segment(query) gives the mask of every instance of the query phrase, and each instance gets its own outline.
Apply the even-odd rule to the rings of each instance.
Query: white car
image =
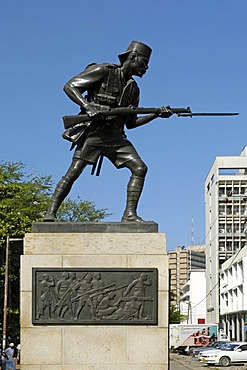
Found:
[[[220,340],[222,341],[217,341],[213,343],[208,343],[206,346],[199,348],[194,349],[193,353],[193,357],[198,357],[198,360],[200,360],[202,356],[205,351],[209,351],[213,350],[222,349],[220,348],[229,342],[231,342],[228,340]]]
[[[230,364],[247,362],[247,342],[232,342],[225,344],[225,345],[222,349],[207,351],[203,353],[200,361],[203,363],[211,365],[219,365],[223,367],[226,367],[230,365]]]

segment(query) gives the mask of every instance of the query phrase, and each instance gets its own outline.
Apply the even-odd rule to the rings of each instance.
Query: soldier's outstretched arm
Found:
[[[134,128],[139,127],[150,122],[159,117],[166,118],[168,118],[172,116],[173,113],[170,109],[169,111],[169,107],[161,107],[161,112],[159,113],[154,113],[147,115],[139,117],[137,117],[134,119],[133,119],[126,123],[126,127],[129,129],[133,129]]]

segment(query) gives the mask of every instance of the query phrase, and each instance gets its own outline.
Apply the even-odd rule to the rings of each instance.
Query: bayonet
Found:
[[[233,112],[225,113],[221,113],[215,112],[217,113],[207,112],[209,113],[204,112],[200,113],[195,113],[184,112],[180,113],[177,113],[177,116],[180,117],[190,117],[199,116],[204,117],[202,116],[209,117],[227,116],[235,116],[240,114],[238,113],[231,113]]]

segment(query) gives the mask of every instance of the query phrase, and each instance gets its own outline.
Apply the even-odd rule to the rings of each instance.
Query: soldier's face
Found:
[[[133,61],[133,75],[135,75],[139,77],[141,77],[145,74],[148,69],[148,62],[149,62],[148,58],[145,57],[141,55],[136,54],[135,58]]]

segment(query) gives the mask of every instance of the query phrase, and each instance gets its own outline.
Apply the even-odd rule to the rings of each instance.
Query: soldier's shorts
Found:
[[[141,158],[132,144],[126,138],[121,144],[117,145],[98,145],[96,146],[89,143],[85,142],[83,146],[76,149],[73,158],[76,159],[82,159],[92,164],[96,164],[98,159],[101,154],[106,157],[113,163],[116,168],[124,167],[125,163],[131,160],[136,159],[142,162]]]

